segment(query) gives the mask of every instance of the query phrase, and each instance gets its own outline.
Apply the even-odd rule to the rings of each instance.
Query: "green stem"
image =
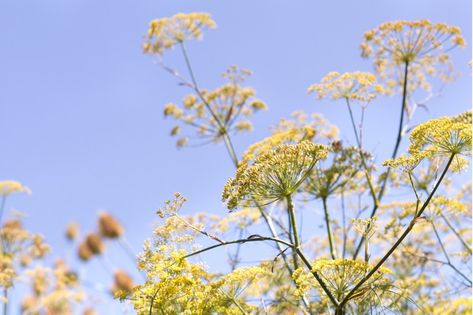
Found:
[[[254,242],[267,241],[273,241],[287,246],[293,248],[294,244],[275,238],[269,237],[256,236],[254,237],[253,237],[231,241],[224,241],[226,242],[216,244],[202,249],[191,253],[184,256],[183,258],[188,258],[202,253],[219,247],[233,244],[244,243]]]
[[[7,315],[8,313],[8,288],[5,287],[3,291],[3,296],[5,300],[4,302],[3,309],[3,315]]]
[[[238,167],[238,159],[234,148],[231,140],[227,132],[225,130],[225,132],[222,137],[223,137],[225,145],[232,161],[235,167]]]
[[[436,227],[433,221],[431,221],[431,224],[433,228],[434,234],[435,234],[440,246],[446,260],[446,265],[447,265],[469,283],[470,287],[472,285],[472,281],[466,276],[457,268],[453,265],[447,252],[443,243]]]
[[[354,132],[359,151],[360,158],[362,163],[362,165],[365,171],[365,174],[370,191],[370,193],[373,199],[373,207],[377,208],[379,203],[376,194],[371,178],[367,164],[362,150],[361,139],[358,133],[355,122],[353,113],[351,108],[350,103],[348,98],[346,98],[346,103],[349,113],[351,122]]]
[[[420,209],[414,217],[407,228],[396,242],[369,273],[353,287],[353,288],[345,297],[340,304],[342,306],[346,304],[350,298],[358,289],[362,285],[375,274],[375,273],[384,263],[392,254],[402,242],[406,238],[413,228],[417,220],[422,214],[429,204],[434,195],[439,187],[449,168],[456,154],[451,154],[446,166],[436,184],[426,200]]]
[[[0,207],[0,228],[2,228],[3,222],[3,215],[6,202],[6,195],[2,196]],[[6,249],[5,247],[5,243],[3,239],[3,235],[1,235],[0,238],[0,245],[1,253],[4,253]]]
[[[466,248],[471,255],[472,253],[472,249],[462,237],[456,230],[455,228],[444,215],[442,212],[440,215],[447,225],[452,231],[465,248],[465,250]]]
[[[294,206],[292,201],[291,194],[286,197],[291,229],[292,233],[292,239],[294,240],[293,259],[294,269],[298,268],[297,254],[296,250],[300,247],[300,241],[298,231],[297,222],[296,222]]]
[[[312,266],[308,260],[300,249],[301,248],[297,248],[296,250],[298,255],[309,270],[316,280],[320,285],[322,289],[327,295],[334,306],[338,308],[339,304],[337,300],[330,291],[327,286],[323,280],[317,272],[313,270]]]
[[[226,127],[212,109],[210,105],[200,90],[195,76],[186,50],[183,42],[180,42],[181,51],[182,51],[188,71],[192,81],[193,88],[206,107],[209,112],[215,121],[219,128],[219,129],[231,158],[235,166],[238,166],[238,159],[235,152],[233,145],[229,136],[228,131]]]
[[[407,61],[405,62],[404,75],[403,90],[401,110],[399,125],[396,141],[393,152],[390,159],[395,159],[403,136],[404,117],[406,109],[407,99],[407,86],[408,82],[409,62]],[[383,197],[386,189],[387,183],[391,170],[389,167],[386,172],[385,177],[382,184],[377,197],[378,202],[374,204],[369,218],[373,218],[375,215],[379,206],[379,203]],[[354,254],[352,259],[356,259],[358,255],[364,240],[362,237],[357,246]]]
[[[4,195],[1,200],[0,207],[0,226],[3,222],[3,217],[6,201],[6,196]]]
[[[330,252],[332,259],[336,259],[336,255],[334,246],[333,241],[332,232],[331,230],[330,219],[327,204],[327,198],[325,197],[322,198],[323,204],[324,214],[326,226],[327,233],[329,242]]]

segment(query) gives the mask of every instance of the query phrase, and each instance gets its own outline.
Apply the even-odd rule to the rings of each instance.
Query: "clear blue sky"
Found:
[[[224,212],[219,196],[224,183],[235,171],[222,145],[177,150],[168,134],[172,123],[163,119],[162,108],[167,101],[179,102],[188,91],[153,63],[153,58],[142,54],[141,43],[150,20],[182,12],[203,11],[211,13],[219,28],[205,33],[204,41],[189,43],[189,50],[201,86],[213,88],[221,83],[220,73],[232,63],[253,70],[254,75],[249,82],[270,107],[270,111],[254,116],[255,132],[250,136],[237,138],[235,142],[239,154],[249,144],[268,134],[268,127],[295,110],[322,113],[342,128],[342,138],[353,141],[344,104],[316,101],[305,89],[329,71],[371,70],[371,63],[360,58],[358,47],[364,32],[387,20],[424,18],[460,26],[470,46],[452,52],[459,79],[447,87],[440,97],[429,102],[429,113],[418,111],[418,121],[446,114],[456,114],[471,107],[471,71],[467,64],[471,58],[471,0],[435,0],[283,1],[270,0],[210,1],[168,1],[54,0],[34,1],[2,0],[0,4],[0,133],[2,137],[0,160],[0,179],[17,179],[33,190],[32,196],[12,196],[7,205],[28,213],[27,227],[44,234],[58,256],[68,252],[63,237],[64,226],[71,220],[78,220],[85,231],[93,229],[98,208],[108,209],[124,222],[130,242],[137,248],[150,233],[156,209],[177,190],[189,198],[186,210]],[[371,104],[367,116],[366,147],[374,150],[380,162],[394,142],[400,100],[384,98]],[[171,51],[164,57],[170,63],[178,62],[178,51]],[[120,256],[111,252],[112,259]]]

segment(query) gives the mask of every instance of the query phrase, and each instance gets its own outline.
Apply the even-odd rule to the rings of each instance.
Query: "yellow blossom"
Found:
[[[207,28],[215,28],[216,24],[212,19],[208,13],[202,13],[196,12],[194,13],[180,13],[170,17],[156,19],[150,22],[149,28],[143,48],[145,53],[156,54],[162,55],[166,49],[170,49],[176,44],[191,39],[200,39],[202,36],[202,31]]]
[[[275,149],[264,152],[257,157],[252,165],[240,164],[237,170],[235,178],[230,179],[225,185],[222,197],[230,210],[235,209],[238,205],[243,205],[249,202],[257,202],[264,205],[274,202],[292,194],[306,178],[317,162],[327,156],[328,152],[327,148],[323,145],[313,143],[307,140],[305,140],[297,144],[288,145],[284,144],[277,146]]]
[[[21,192],[30,193],[31,193],[31,190],[27,187],[21,184],[20,182],[12,180],[2,180],[4,181],[0,181],[0,196],[6,197],[7,196],[13,193]]]
[[[376,71],[383,78],[388,80],[388,92],[392,92],[393,87],[403,85],[404,77],[402,73],[406,64],[409,64],[408,90],[412,91],[418,88],[429,89],[430,85],[427,81],[427,76],[437,76],[444,80],[450,80],[448,73],[451,69],[448,52],[456,46],[465,47],[465,42],[459,28],[442,23],[433,23],[427,19],[411,21],[403,20],[383,23],[376,28],[366,32],[361,47],[363,58],[373,58]],[[442,65],[443,71],[435,70]]]
[[[312,85],[308,88],[308,92],[315,92],[318,98],[323,98],[328,97],[334,100],[337,99],[346,99],[355,100],[363,102],[368,102],[375,98],[378,94],[383,92],[383,89],[381,85],[377,83],[376,76],[370,73],[356,71],[358,72],[346,73],[341,74],[337,72],[331,72],[322,78],[321,82]]]
[[[191,94],[185,97],[181,106],[171,103],[164,105],[164,115],[167,117],[172,117],[184,125],[194,130],[199,138],[212,142],[219,142],[223,136],[232,133],[237,133],[248,132],[252,130],[252,125],[248,118],[258,111],[267,109],[267,105],[262,101],[255,98],[256,91],[252,88],[240,86],[250,73],[247,69],[239,69],[235,66],[232,66],[222,74],[229,82],[213,90],[208,90],[202,89],[195,95]],[[178,148],[187,145],[188,141],[188,137],[183,137],[177,140]],[[176,125],[171,131],[171,135],[177,135],[181,130],[181,125]]]

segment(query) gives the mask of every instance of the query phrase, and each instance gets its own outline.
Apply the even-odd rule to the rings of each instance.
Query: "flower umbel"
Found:
[[[375,98],[377,94],[383,92],[383,89],[381,85],[377,83],[376,76],[370,73],[356,71],[358,72],[348,72],[341,74],[337,72],[331,72],[322,78],[321,82],[312,85],[308,88],[308,92],[315,92],[318,99],[328,97],[334,100],[339,99],[346,99],[355,100],[363,102],[368,102]]]
[[[266,205],[286,197],[293,193],[306,178],[317,162],[327,156],[328,150],[324,145],[316,144],[306,140],[296,144],[283,144],[276,147],[275,149],[267,151],[256,157],[252,165],[242,164],[238,167],[235,178],[230,179],[226,184],[221,198],[227,203],[227,207],[232,210],[239,206],[243,206],[249,203],[256,202],[262,205]]]
[[[383,78],[388,80],[387,87],[389,91],[396,86],[402,86],[403,78],[398,69],[409,63],[409,83],[407,88],[411,91],[419,87],[429,90],[430,86],[426,79],[427,75],[438,76],[445,81],[449,79],[447,75],[451,68],[448,52],[457,46],[464,47],[465,41],[461,34],[460,28],[442,23],[433,23],[429,20],[408,21],[404,20],[384,23],[364,34],[364,39],[361,45],[362,56],[366,58],[373,57],[376,72]],[[444,71],[439,72],[438,65],[443,66]]]
[[[341,300],[350,292],[354,285],[360,281],[374,266],[359,260],[345,259],[325,260],[321,259],[316,261],[313,265],[313,271],[318,272],[326,281],[330,289],[337,298]],[[392,272],[385,267],[381,267],[372,278],[359,288],[350,298],[350,300],[367,299],[383,291],[386,291],[392,288],[392,283],[386,276]]]
[[[212,19],[208,13],[202,13],[196,12],[194,13],[179,13],[171,17],[162,18],[151,21],[143,48],[145,53],[162,55],[166,49],[170,49],[176,44],[189,39],[198,39],[202,38],[202,31],[207,28],[216,28],[216,23]]]
[[[181,106],[171,103],[166,104],[164,108],[164,115],[172,117],[181,123],[195,130],[197,137],[212,142],[219,142],[226,133],[239,133],[248,132],[253,129],[251,121],[249,119],[255,112],[267,109],[267,105],[262,101],[255,97],[256,91],[249,87],[244,87],[240,84],[252,73],[248,70],[244,69],[239,69],[235,66],[232,66],[222,74],[229,82],[213,90],[201,90],[199,95],[190,94],[183,99]],[[182,130],[179,124],[172,128],[171,133],[172,136],[179,136]],[[177,140],[178,147],[186,145],[188,137],[182,137]]]
[[[4,181],[0,181],[0,196],[5,197],[13,193],[21,192],[30,193],[31,193],[31,190],[27,187],[21,184],[20,182],[12,180],[2,180]]]
[[[472,137],[472,127],[471,123],[466,123],[470,118],[467,112],[458,116],[452,117],[446,117],[430,120],[414,128],[409,137],[411,143],[408,149],[410,156],[401,156],[394,160],[388,160],[384,162],[384,165],[392,167],[402,167],[408,171],[410,171],[425,158],[437,158],[454,155],[455,157],[452,170],[460,170],[467,166],[467,162],[463,156],[467,155],[471,155]]]

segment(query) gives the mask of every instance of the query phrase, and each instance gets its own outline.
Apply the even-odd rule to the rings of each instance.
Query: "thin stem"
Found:
[[[234,297],[229,295],[225,292],[223,290],[219,290],[233,302],[233,304],[235,304],[239,310],[243,315],[248,315],[248,314],[240,304],[241,303],[238,303]]]
[[[365,171],[365,175],[370,191],[370,193],[373,199],[373,207],[377,207],[379,206],[379,202],[373,185],[372,182],[369,169],[366,162],[364,155],[363,155],[361,138],[358,134],[355,122],[354,117],[349,100],[350,99],[346,98],[346,103],[349,113],[351,122],[354,132],[359,151],[359,153],[362,165]]]
[[[239,263],[240,261],[239,257],[240,255],[241,243],[239,243],[238,245],[237,243],[237,248],[233,257],[230,253],[230,257],[231,271],[234,271]],[[241,239],[243,236],[244,229],[240,229],[239,238]]]
[[[333,300],[336,304],[337,303],[323,281],[320,277],[316,272],[312,271],[312,267],[309,262],[300,249],[293,244],[277,238],[269,237],[265,237],[257,235],[253,235],[248,238],[231,241],[228,241],[210,246],[197,251],[191,253],[184,256],[183,259],[191,257],[208,251],[219,247],[234,244],[240,244],[252,242],[271,241],[288,246],[294,250],[311,272],[332,301]],[[308,303],[304,298],[303,300],[304,304],[308,307]]]
[[[183,258],[188,258],[202,253],[219,247],[233,244],[244,243],[254,242],[267,241],[273,241],[277,243],[283,244],[292,248],[294,248],[294,245],[288,242],[276,238],[268,237],[264,237],[257,235],[244,239],[240,239],[231,241],[226,241],[222,243],[216,244],[202,249],[191,253],[184,256]]]
[[[227,132],[226,129],[222,136],[228,152],[232,161],[236,168],[237,166],[238,168],[238,159],[234,148],[231,140]]]
[[[414,217],[409,225],[400,237],[395,243],[370,272],[361,280],[356,284],[353,288],[345,297],[339,305],[345,305],[351,297],[356,291],[362,285],[370,278],[375,274],[375,273],[384,263],[392,254],[402,242],[406,238],[413,228],[417,220],[422,214],[429,204],[434,195],[439,187],[449,168],[456,154],[451,154],[446,166],[436,184],[426,200],[420,209]]]
[[[324,215],[326,226],[327,233],[329,242],[330,252],[332,259],[336,259],[336,255],[334,246],[333,241],[329,214],[327,204],[327,198],[325,197],[322,198],[323,203]]]
[[[456,230],[455,228],[444,215],[443,213],[440,213],[440,215],[447,225],[452,231],[465,248],[466,249],[468,250],[471,255],[472,253],[472,249],[469,245]]]
[[[4,300],[3,309],[3,315],[7,315],[8,313],[8,288],[5,287],[3,291],[3,295],[5,302]]]
[[[446,265],[447,265],[451,268],[464,279],[469,283],[469,287],[470,286],[472,285],[472,281],[466,276],[457,268],[453,265],[447,252],[443,243],[436,227],[433,221],[431,221],[431,224],[433,228],[434,234],[435,234],[446,260],[447,260]]]
[[[342,254],[342,258],[344,259],[346,254],[347,236],[346,217],[345,209],[344,192],[342,188],[341,195],[341,200],[342,216],[343,236]]]
[[[394,159],[397,155],[398,150],[400,145],[403,134],[404,120],[404,115],[406,111],[407,95],[408,73],[409,66],[409,62],[407,60],[405,63],[404,75],[403,90],[402,103],[401,112],[398,131],[397,137],[394,149],[391,158]]]
[[[348,98],[345,98],[347,107],[349,112],[351,122],[354,132],[357,144],[359,149],[361,149],[361,140],[358,134],[357,128],[354,120],[354,116],[351,108],[350,103]]]
[[[199,88],[186,50],[182,41],[180,45],[190,77],[191,77],[193,88],[205,105],[207,109],[219,127],[219,131],[222,136],[233,163],[236,166],[238,166],[238,159],[235,152],[233,145],[229,136],[228,131],[226,127],[212,109],[210,105],[206,99],[203,95]]]
[[[407,87],[409,67],[409,63],[407,60],[405,63],[404,73],[403,92],[402,98],[401,111],[397,136],[396,141],[393,152],[390,159],[395,159],[402,139],[403,134],[404,120],[404,116],[406,111],[407,95]],[[382,184],[377,197],[378,203],[374,204],[369,218],[373,218],[375,215],[379,206],[379,202],[380,202],[384,195],[389,177],[392,168],[388,168],[386,172],[385,177]],[[363,243],[363,238],[361,238],[357,246],[354,254],[352,259],[356,259]]]
[[[6,201],[6,197],[7,196],[3,195],[1,200],[0,207],[0,226],[3,222],[3,217]]]
[[[121,247],[128,257],[134,266],[136,263],[136,255],[131,247],[125,238],[123,236],[119,238],[118,241]]]
[[[294,250],[299,248],[300,246],[300,241],[298,233],[298,229],[295,214],[294,206],[292,201],[291,194],[286,197],[290,223],[290,231],[292,231],[291,235],[294,242],[293,255],[293,259],[294,269],[298,268],[297,256],[297,252]]]
[[[0,209],[0,228],[2,227],[3,221],[3,215],[5,207],[6,201],[6,197],[7,196],[3,195],[1,200]],[[1,252],[4,253],[6,249],[5,248],[5,243],[3,239],[3,234],[1,237],[0,235],[1,248]]]
[[[296,248],[297,253],[303,262],[320,285],[323,290],[327,295],[334,306],[338,308],[339,304],[337,300],[333,295],[328,288],[326,284],[317,272],[313,270],[312,266],[308,260],[300,249],[301,248]]]

